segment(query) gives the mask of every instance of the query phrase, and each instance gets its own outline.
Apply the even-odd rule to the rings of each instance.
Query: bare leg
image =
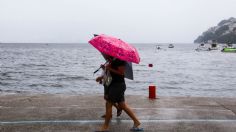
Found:
[[[106,112],[105,121],[101,128],[102,131],[107,130],[109,126],[109,123],[111,119],[112,113],[112,103],[107,101],[106,104]]]
[[[113,103],[112,105],[117,109],[117,117],[118,117],[122,114],[122,110],[117,103]],[[105,114],[100,117],[104,118],[106,117],[106,114]],[[107,102],[106,103],[107,105]],[[112,116],[111,115],[111,117],[112,117]]]
[[[120,109],[117,103],[114,103],[113,105],[116,109]]]
[[[133,112],[130,108],[125,102],[121,102],[120,104],[119,102],[119,107],[123,109],[129,116],[133,121],[134,122],[134,126],[137,127],[141,124]]]

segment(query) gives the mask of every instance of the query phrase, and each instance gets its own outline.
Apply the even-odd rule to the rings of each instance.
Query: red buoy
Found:
[[[152,67],[153,67],[153,64],[150,64],[147,66]]]

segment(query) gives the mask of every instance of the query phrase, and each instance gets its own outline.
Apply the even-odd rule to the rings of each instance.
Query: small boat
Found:
[[[203,43],[199,45],[195,50],[198,51],[209,51],[210,50],[208,46],[205,46],[207,45]]]
[[[232,47],[227,47],[225,48],[224,49],[223,47],[222,52],[227,52],[236,53],[236,48]]]
[[[227,47],[233,47],[233,43],[229,42],[227,43]]]
[[[219,50],[219,48],[217,44],[216,43],[212,43],[210,48],[208,49],[211,50]]]
[[[164,50],[165,51],[167,49],[162,48],[162,45],[156,45],[155,48],[155,52],[158,51]]]
[[[233,53],[231,52],[236,53],[236,47],[233,47],[233,43],[229,42],[226,44],[226,47],[225,45],[221,51],[224,52],[228,52]]]
[[[162,48],[158,45],[156,45],[156,49],[159,50]]]
[[[169,44],[168,48],[174,48],[174,45],[173,44]]]

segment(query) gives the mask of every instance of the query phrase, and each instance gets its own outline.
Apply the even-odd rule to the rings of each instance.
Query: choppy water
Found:
[[[98,51],[88,44],[0,44],[0,93],[36,93],[69,94],[102,94],[103,90],[102,86],[93,81],[98,74],[93,76],[93,72],[98,66],[104,62],[103,58]],[[223,53],[219,51],[210,51],[196,52],[194,49],[198,46],[193,44],[175,44],[175,48],[169,49],[167,45],[161,45],[166,50],[155,50],[155,44],[135,44],[141,56],[141,61],[139,65],[135,64],[133,66],[135,79],[134,81],[126,80],[127,86],[127,94],[144,95],[148,95],[148,86],[152,84],[156,85],[158,87],[157,94],[163,96],[209,96],[232,97],[236,95],[236,53]],[[153,64],[152,68],[148,67],[148,64]]]

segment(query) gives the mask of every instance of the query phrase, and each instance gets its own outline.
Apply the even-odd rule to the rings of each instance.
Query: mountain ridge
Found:
[[[211,40],[213,40],[219,43],[236,43],[236,18],[232,17],[231,18],[224,20],[220,21],[217,25],[218,26],[211,27],[206,31],[201,34],[203,35],[198,36],[198,38],[194,40],[194,43],[200,43],[207,42]]]

